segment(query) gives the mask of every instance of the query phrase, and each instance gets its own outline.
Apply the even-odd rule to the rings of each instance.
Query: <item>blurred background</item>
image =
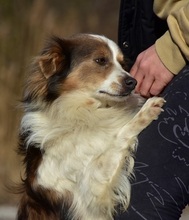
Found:
[[[48,36],[54,34],[63,37],[68,37],[73,34],[80,32],[87,32],[101,34],[106,36],[117,42],[119,8],[120,0],[114,0],[52,0],[0,0],[0,98],[0,186],[0,220],[7,220],[15,219],[16,207],[19,197],[9,192],[8,188],[14,182],[19,182],[22,171],[21,164],[21,159],[16,153],[18,132],[20,120],[22,115],[22,111],[19,105],[22,95],[22,90],[24,83],[25,74],[27,73],[27,68],[33,56],[38,54]],[[182,219],[188,219],[188,216]]]
[[[3,220],[2,212],[7,214],[4,219],[8,219],[7,215],[11,213],[10,209],[6,210],[4,205],[16,205],[18,200],[18,196],[9,193],[6,187],[12,184],[12,182],[19,182],[21,173],[21,158],[16,153],[18,129],[22,111],[19,107],[19,102],[22,96],[22,90],[24,82],[24,78],[27,71],[27,67],[32,57],[38,54],[48,36],[54,34],[62,37],[66,37],[79,32],[86,32],[103,34],[117,42],[117,30],[119,11],[119,0],[55,0],[0,0],[0,98],[0,185],[0,220]]]

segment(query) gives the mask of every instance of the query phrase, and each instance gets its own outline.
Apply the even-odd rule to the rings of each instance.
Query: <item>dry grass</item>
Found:
[[[10,181],[18,181],[20,178],[21,158],[16,155],[15,150],[17,146],[17,136],[21,112],[17,106],[21,97],[23,81],[28,64],[31,57],[37,54],[47,36],[52,34],[56,34],[60,36],[66,37],[78,32],[92,32],[106,35],[114,40],[117,40],[117,29],[119,9],[119,1],[111,0],[93,1],[95,0],[76,0],[62,1],[56,0],[52,1],[44,0],[32,0],[28,1],[22,0],[0,0],[0,92],[1,96],[0,101],[0,204],[7,203],[15,203],[18,199],[4,189],[8,185]]]

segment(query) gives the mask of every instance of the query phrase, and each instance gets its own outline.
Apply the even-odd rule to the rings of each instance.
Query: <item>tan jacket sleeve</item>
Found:
[[[168,22],[169,29],[162,37],[157,40],[155,44],[157,53],[164,64],[172,73],[177,74],[186,64],[187,60],[189,61],[189,0],[154,0],[154,11],[157,16],[163,19],[167,19],[167,24]]]

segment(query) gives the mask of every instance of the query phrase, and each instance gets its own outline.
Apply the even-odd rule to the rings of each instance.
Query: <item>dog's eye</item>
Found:
[[[104,66],[108,63],[108,59],[104,57],[99,58],[95,59],[95,62],[100,65],[103,66]]]

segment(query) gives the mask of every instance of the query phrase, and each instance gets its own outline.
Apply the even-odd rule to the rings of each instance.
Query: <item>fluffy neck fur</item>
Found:
[[[32,111],[28,110],[24,116],[21,125],[21,133],[29,131],[33,131],[28,140],[28,145],[32,142],[36,143],[40,143],[41,147],[42,148],[48,145],[47,142],[55,140],[59,137],[63,135],[71,135],[76,131],[80,131],[79,133],[90,131],[98,130],[99,128],[104,129],[107,134],[107,128],[114,129],[119,128],[125,124],[136,114],[143,104],[143,100],[136,95],[130,97],[124,102],[106,102],[90,97],[90,95],[76,91],[63,97],[58,98],[49,108],[44,108],[47,110]],[[135,112],[132,110],[135,109]]]

